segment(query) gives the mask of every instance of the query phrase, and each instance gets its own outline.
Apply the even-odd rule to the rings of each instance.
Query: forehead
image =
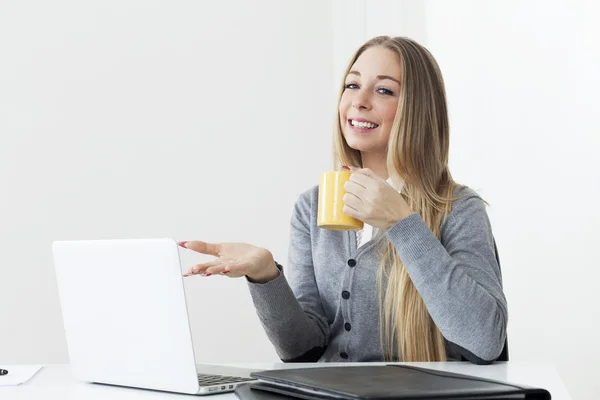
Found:
[[[360,73],[362,77],[382,75],[388,75],[397,79],[400,80],[401,76],[401,70],[399,56],[394,52],[386,48],[378,46],[374,46],[364,51],[355,62],[351,68],[351,71],[356,71]]]

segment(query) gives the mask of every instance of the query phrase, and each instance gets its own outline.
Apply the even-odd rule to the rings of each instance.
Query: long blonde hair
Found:
[[[400,37],[379,36],[370,40],[357,50],[347,67],[344,79],[359,56],[370,47],[379,46],[389,49],[398,55],[402,73],[398,105],[387,148],[387,169],[393,183],[398,187],[403,183],[402,195],[413,210],[418,213],[435,236],[440,237],[440,227],[454,200],[453,192],[456,185],[448,169],[449,129],[444,83],[439,67],[429,51],[411,39]],[[420,361],[445,361],[447,357],[444,338],[432,319],[423,301],[403,265],[393,245],[388,240],[378,273],[379,309],[382,355],[385,360]],[[334,168],[339,169],[341,165],[362,167],[360,151],[350,148],[343,137],[338,116],[334,131]],[[342,81],[338,104],[344,91],[344,85]],[[387,289],[382,287],[387,278]]]

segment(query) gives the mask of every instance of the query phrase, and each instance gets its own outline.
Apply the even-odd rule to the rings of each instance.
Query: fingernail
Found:
[[[346,170],[350,170],[351,169],[347,166],[342,166],[342,168]]]
[[[202,274],[201,275],[201,276],[206,277],[213,275],[210,273],[204,273]]]
[[[189,242],[185,241],[181,241],[183,242],[178,242],[178,245],[182,247],[187,248],[186,245]]]
[[[227,274],[231,271],[222,271],[221,274]]]

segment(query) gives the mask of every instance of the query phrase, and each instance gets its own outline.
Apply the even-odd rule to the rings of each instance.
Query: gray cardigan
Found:
[[[275,279],[263,284],[248,282],[249,288],[259,319],[282,361],[382,361],[380,341],[377,270],[388,240],[393,244],[432,318],[444,336],[449,360],[461,360],[461,356],[476,363],[488,363],[499,357],[505,343],[507,320],[507,304],[502,288],[501,273],[495,254],[495,243],[483,200],[472,189],[464,188],[456,193],[463,198],[454,202],[452,211],[442,225],[440,241],[430,230],[418,214],[411,215],[357,249],[355,232],[325,230],[317,227],[318,185],[303,193],[296,202],[291,219],[291,234],[289,250],[289,266]]]

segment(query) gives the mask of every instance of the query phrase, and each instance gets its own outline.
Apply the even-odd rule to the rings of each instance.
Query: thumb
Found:
[[[182,247],[195,251],[202,254],[206,254],[215,256],[219,256],[220,248],[219,244],[209,243],[197,240],[183,242],[177,243]]]

